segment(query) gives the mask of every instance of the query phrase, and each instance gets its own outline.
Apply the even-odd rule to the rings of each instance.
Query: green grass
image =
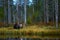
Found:
[[[60,37],[60,29],[56,29],[55,27],[51,27],[47,26],[49,27],[41,26],[41,27],[34,25],[36,26],[28,26],[21,29],[13,29],[13,27],[9,27],[5,28],[6,27],[0,28],[0,38],[5,38],[10,37],[14,38],[15,37],[50,37],[55,38],[56,37]]]

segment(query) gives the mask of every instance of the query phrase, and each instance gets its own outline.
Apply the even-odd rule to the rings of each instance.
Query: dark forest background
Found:
[[[6,25],[10,24],[8,25],[13,24],[16,22],[18,22],[24,24],[32,24],[30,25],[35,24],[41,25],[39,24],[46,25],[53,25],[51,26],[56,25],[56,27],[58,27],[60,22],[60,0],[16,0],[18,1],[10,0],[0,0],[0,26]]]

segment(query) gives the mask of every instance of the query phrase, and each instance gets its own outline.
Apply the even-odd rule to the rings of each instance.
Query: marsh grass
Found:
[[[28,26],[21,29],[13,29],[13,27],[9,27],[5,28],[6,27],[0,28],[0,37],[5,37],[3,38],[9,37],[13,37],[11,38],[16,37],[60,37],[60,29],[57,29],[53,27],[54,28],[49,27],[51,28],[47,27],[44,26],[40,27],[36,25],[37,26]]]

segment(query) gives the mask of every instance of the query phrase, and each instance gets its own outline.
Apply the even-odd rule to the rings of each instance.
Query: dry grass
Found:
[[[45,33],[44,34],[51,34],[52,33],[52,34],[60,33],[60,29],[56,29],[56,28],[53,29],[53,28],[51,28],[51,26],[48,26],[49,27],[41,26],[41,27],[36,25],[33,26],[27,26],[27,27],[24,27],[22,29],[13,29],[13,27],[8,27],[6,28],[4,27],[4,28],[0,28],[0,35],[1,35],[1,37],[18,37],[19,36],[19,37],[32,37],[30,35],[32,35],[33,37],[36,37],[35,35],[39,36],[40,35],[41,36],[41,34]],[[28,34],[29,36],[27,36]],[[36,33],[38,33],[36,34]],[[50,28],[49,28],[50,27]],[[60,34],[59,34],[60,35]],[[34,35],[34,36],[33,35]]]

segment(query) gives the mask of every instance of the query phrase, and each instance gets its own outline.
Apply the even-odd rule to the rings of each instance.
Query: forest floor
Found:
[[[44,38],[42,37],[46,38],[45,37],[58,38],[60,37],[60,28],[57,29],[53,26],[40,26],[42,27],[35,25],[33,26],[27,26],[20,29],[15,29],[12,27],[4,27],[0,28],[0,38],[5,38],[10,37],[14,38],[15,37],[30,37],[37,38],[35,37],[39,38],[37,37],[41,38],[40,37]]]

